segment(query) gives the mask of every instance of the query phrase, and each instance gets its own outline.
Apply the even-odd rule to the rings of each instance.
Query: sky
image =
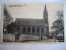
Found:
[[[37,19],[43,19],[43,13],[45,6],[45,4],[46,4],[46,6],[48,13],[48,17],[49,27],[49,31],[53,31],[51,29],[52,24],[57,18],[56,14],[58,10],[59,11],[64,11],[64,4],[63,3],[9,3],[10,4],[6,4],[5,3],[6,7],[11,15],[12,18],[13,16],[14,22],[16,18],[24,18]]]

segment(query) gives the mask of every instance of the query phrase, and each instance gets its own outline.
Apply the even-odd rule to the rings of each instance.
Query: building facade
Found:
[[[42,37],[42,36],[46,36],[49,37],[49,29],[48,16],[48,12],[46,6],[46,4],[43,12],[43,19],[32,19],[20,18],[16,18],[15,22],[16,26],[16,30],[21,34],[33,35],[37,35],[38,37],[38,35]]]
[[[14,22],[14,24],[13,24],[14,28],[12,30],[14,30],[13,32],[18,31],[19,34],[35,35],[35,36],[40,36],[42,38],[42,36],[47,36],[47,38],[49,37],[49,23],[48,23],[48,11],[47,11],[46,5],[45,5],[44,11],[43,11],[43,19],[26,19],[26,18],[16,18],[15,22]],[[15,25],[14,24],[15,24]],[[15,30],[14,29],[15,29]]]

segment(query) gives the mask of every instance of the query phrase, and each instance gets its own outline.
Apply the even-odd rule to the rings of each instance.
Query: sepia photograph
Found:
[[[36,42],[36,43],[40,42],[44,43],[47,42],[45,43],[50,42],[64,42],[64,4],[62,3],[2,3],[2,21],[3,21],[2,25],[3,29],[3,34],[2,32],[3,36],[3,43],[7,42],[10,43],[14,42],[19,43],[31,43]]]

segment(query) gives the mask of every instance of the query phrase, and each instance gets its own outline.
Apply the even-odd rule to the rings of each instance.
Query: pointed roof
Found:
[[[16,18],[16,22],[15,20],[16,24],[17,25],[28,26],[45,26],[44,21],[43,19],[32,19],[20,18]]]
[[[46,3],[45,5],[45,9],[43,10],[47,10],[46,7]]]

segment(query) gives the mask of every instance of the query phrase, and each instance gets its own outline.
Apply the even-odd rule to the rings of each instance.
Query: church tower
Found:
[[[46,4],[43,12],[43,18],[46,25],[48,25],[48,12],[46,6]]]
[[[45,28],[47,39],[49,36],[49,28],[48,17],[48,12],[46,6],[46,4],[43,12],[43,18],[46,29]]]

